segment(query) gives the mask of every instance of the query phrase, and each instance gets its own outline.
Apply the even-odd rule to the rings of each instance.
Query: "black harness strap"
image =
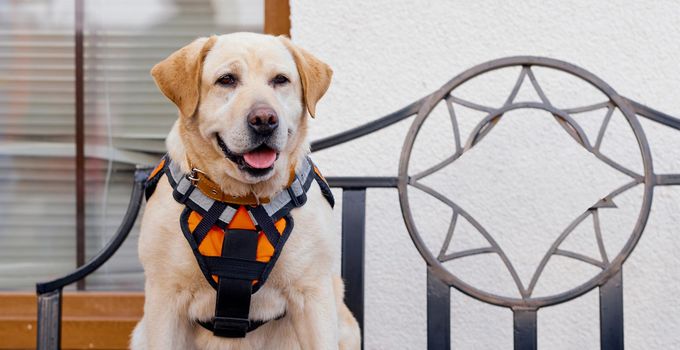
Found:
[[[217,222],[220,216],[227,206],[227,204],[222,202],[215,201],[210,208],[206,214],[199,223],[196,227],[192,233],[198,247],[201,243],[211,229]]]
[[[261,205],[256,207],[249,207],[249,211],[252,215],[255,220],[266,236],[268,240],[272,245],[272,246],[276,247],[280,238],[280,234],[271,218],[267,213],[265,209]]]
[[[189,187],[187,191],[181,197],[177,199],[178,202],[183,204],[187,203],[187,202],[190,197],[192,193],[196,187],[192,186],[193,187]]]
[[[270,321],[272,321],[270,320],[251,320],[247,332],[251,332]],[[214,324],[212,320],[208,321],[204,321],[196,320],[197,323],[207,330],[213,332],[214,330]],[[284,313],[279,316],[278,316],[272,320],[279,320],[286,316],[286,312],[284,310]]]
[[[147,201],[154,193],[160,179],[164,174],[167,167],[167,163],[170,161],[168,155],[164,155],[161,159],[156,169],[154,170],[149,178],[147,178],[145,185],[145,197]]]
[[[214,274],[220,277],[239,279],[257,280],[261,278],[267,264],[263,262],[249,260],[237,258],[225,257],[218,257],[206,256],[204,259],[209,270]]]
[[[218,275],[218,287],[213,328],[214,335],[222,337],[245,337],[247,332],[250,327],[249,312],[253,280],[246,276],[230,277]],[[221,256],[225,258],[251,260],[256,260],[258,232],[253,230],[226,229],[225,232]]]
[[[327,200],[331,207],[332,208],[334,207],[335,203],[334,197],[333,195],[330,187],[324,178],[319,175],[315,172],[314,172],[313,176],[320,188],[323,196]]]

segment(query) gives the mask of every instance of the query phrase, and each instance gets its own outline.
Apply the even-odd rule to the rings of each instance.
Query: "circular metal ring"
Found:
[[[409,234],[415,246],[433,273],[445,283],[472,297],[491,304],[514,308],[525,308],[534,309],[567,301],[577,297],[604,283],[621,269],[621,266],[636,246],[647,222],[651,206],[654,182],[651,153],[644,133],[631,106],[606,83],[588,71],[563,61],[540,57],[521,56],[499,59],[478,65],[458,75],[430,96],[422,105],[405,139],[399,164],[398,183],[399,196],[402,213]],[[408,170],[411,153],[415,141],[424,122],[438,103],[449,96],[452,90],[469,80],[491,71],[516,66],[526,69],[535,66],[558,70],[580,78],[600,91],[609,98],[610,103],[621,111],[633,131],[641,154],[644,171],[638,181],[645,186],[639,215],[631,234],[621,250],[602,271],[582,284],[563,292],[549,296],[537,297],[520,293],[520,298],[502,296],[479,289],[465,282],[446,269],[427,247],[417,229],[410,207],[408,195],[409,186],[413,186]],[[549,104],[520,103],[515,105],[507,106],[493,110],[487,116],[477,127],[468,140],[468,148],[478,142],[477,136],[489,122],[510,109],[525,108],[540,108],[548,111],[561,118],[574,130],[574,134],[583,140],[582,145],[592,153],[592,148],[580,128],[566,112],[555,108]],[[555,244],[560,243],[565,238],[563,233]],[[460,207],[460,214],[469,215]],[[503,260],[502,249],[499,254]]]

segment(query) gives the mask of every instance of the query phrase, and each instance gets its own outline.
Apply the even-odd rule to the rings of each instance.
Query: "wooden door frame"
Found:
[[[290,7],[289,0],[265,0],[264,9],[264,33],[274,35],[285,35],[290,37],[290,30],[291,26],[290,17]]]

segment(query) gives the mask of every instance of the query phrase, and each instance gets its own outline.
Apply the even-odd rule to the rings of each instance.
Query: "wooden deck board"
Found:
[[[107,292],[67,292],[64,296],[63,304],[62,349],[127,349],[130,335],[134,327],[143,314],[144,293],[138,292],[115,293]],[[0,349],[35,349],[37,300],[35,293],[11,293],[5,292],[0,294]]]

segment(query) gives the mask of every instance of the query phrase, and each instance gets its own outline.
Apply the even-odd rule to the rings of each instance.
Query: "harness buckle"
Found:
[[[247,319],[228,317],[224,317],[216,316],[213,321],[213,331],[214,335],[222,337],[245,337],[250,327],[250,321]]]

